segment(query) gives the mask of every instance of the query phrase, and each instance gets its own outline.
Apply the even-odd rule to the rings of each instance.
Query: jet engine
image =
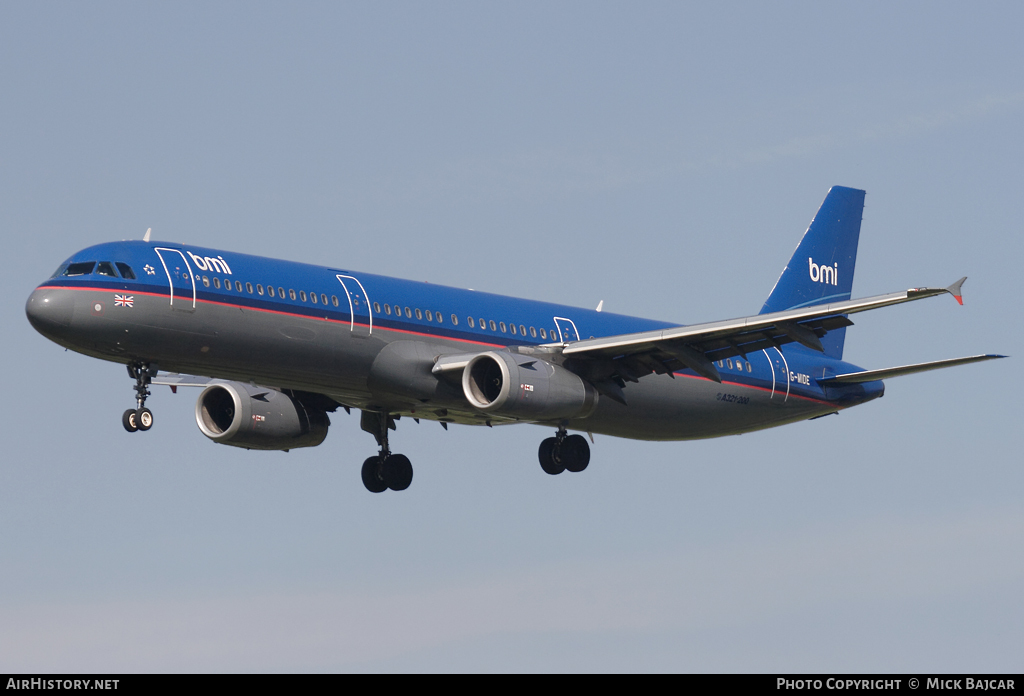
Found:
[[[234,382],[213,383],[204,389],[196,402],[195,413],[198,426],[205,436],[219,443],[248,449],[281,450],[319,445],[325,439],[330,422],[327,413],[321,409],[305,407],[300,400],[280,391]]]
[[[477,409],[497,415],[535,421],[584,418],[592,414],[598,403],[598,393],[594,387],[563,367],[528,355],[491,351],[475,355],[465,366],[462,377],[462,385],[465,398]]]

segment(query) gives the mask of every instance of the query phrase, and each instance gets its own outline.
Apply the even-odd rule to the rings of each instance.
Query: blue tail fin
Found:
[[[830,190],[760,312],[766,313],[850,299],[865,196],[864,190],[835,186]],[[827,356],[841,359],[845,337],[845,328],[831,331],[821,339]]]

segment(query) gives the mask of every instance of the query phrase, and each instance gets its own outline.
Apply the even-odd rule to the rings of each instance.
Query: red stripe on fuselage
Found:
[[[352,326],[352,322],[286,311],[254,307],[242,304],[197,298],[196,303],[236,308],[252,311],[288,316]],[[506,348],[506,344],[498,344],[408,330],[378,326],[377,330],[408,335],[426,337],[495,348]],[[113,289],[100,287],[48,286],[44,284],[36,289],[47,289],[87,291],[99,291],[113,293],[125,293],[125,289]],[[782,393],[777,389],[773,390],[768,388],[723,379],[722,384],[729,384],[740,388],[775,393]],[[833,403],[790,391],[787,396],[834,407]],[[137,295],[166,298],[170,298],[169,294],[140,291],[127,291]],[[681,377],[706,381],[712,381],[699,375],[674,372],[673,374]],[[356,322],[355,325],[370,329],[369,325]]]

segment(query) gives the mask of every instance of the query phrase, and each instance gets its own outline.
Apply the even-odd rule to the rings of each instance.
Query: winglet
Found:
[[[946,291],[953,295],[953,296],[962,307],[963,304],[961,288],[967,277],[963,277],[946,288]]]

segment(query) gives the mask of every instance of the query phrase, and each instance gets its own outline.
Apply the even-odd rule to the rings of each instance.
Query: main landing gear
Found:
[[[361,474],[364,485],[370,492],[380,493],[388,489],[399,491],[407,489],[411,484],[413,476],[413,468],[409,459],[404,455],[390,452],[388,441],[388,429],[395,429],[394,418],[385,413],[362,411],[361,428],[374,435],[380,448],[379,454],[365,460],[362,466]]]
[[[558,429],[555,437],[546,438],[540,445],[538,454],[541,467],[547,474],[556,475],[566,470],[573,472],[580,472],[587,468],[590,460],[590,451],[589,444],[583,436],[577,434],[567,435],[564,425]]]
[[[136,393],[137,409],[127,409],[122,416],[122,423],[127,432],[148,431],[153,425],[153,414],[145,405],[146,398],[152,394],[148,388],[152,378],[156,374],[157,370],[151,367],[149,363],[135,362],[127,366],[129,376],[136,380],[135,388]]]

